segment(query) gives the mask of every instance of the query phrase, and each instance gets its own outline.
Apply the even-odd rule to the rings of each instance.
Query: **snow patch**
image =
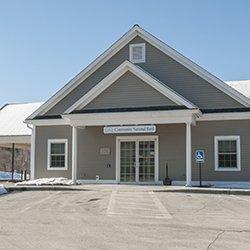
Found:
[[[226,85],[227,84],[235,89],[241,93],[249,98],[250,96],[250,80],[241,80],[239,81],[226,81]]]
[[[239,183],[235,182],[236,183],[218,183],[211,185],[215,188],[222,188],[237,189],[250,189],[250,183]]]
[[[59,177],[57,178],[42,178],[34,180],[20,182],[15,184],[17,186],[33,186],[50,185],[73,185],[73,181],[63,177]]]
[[[6,194],[7,192],[3,185],[0,185],[0,195]]]
[[[12,178],[12,174],[13,173],[9,172],[0,171],[0,180],[9,180]],[[20,180],[21,178],[21,174],[19,173],[14,172],[14,179],[16,180]]]

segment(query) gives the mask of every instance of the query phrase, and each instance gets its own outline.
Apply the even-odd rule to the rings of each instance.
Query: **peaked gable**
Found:
[[[171,89],[165,85],[137,66],[128,61],[125,61],[111,73],[100,82],[85,95],[76,102],[69,108],[64,113],[70,113],[75,110],[83,108],[98,96],[105,90],[110,86],[114,84],[123,74],[129,71],[139,78],[156,91],[167,97],[168,100],[167,103],[171,104],[174,103],[185,106],[188,108],[197,108],[193,104]],[[172,103],[169,103],[171,99]],[[164,103],[166,103],[165,99]]]
[[[220,89],[211,84],[206,80],[189,69],[188,68],[171,57],[167,55],[157,48],[143,39],[137,35],[130,43],[146,43],[146,63],[140,64],[140,67],[158,79],[163,83],[184,97],[197,106],[202,109],[215,109],[223,107],[224,108],[240,108],[245,106],[240,102],[224,92]]]
[[[60,114],[76,101],[82,95],[88,91],[115,68],[125,60],[129,60],[128,51],[128,43],[133,43],[137,38],[141,39],[145,42],[147,47],[151,46],[163,54],[177,64],[178,72],[167,70],[162,64],[162,61],[156,58],[155,64],[157,64],[161,72],[154,68],[146,62],[145,65],[142,65],[145,69],[164,83],[169,84],[170,82],[173,86],[177,85],[176,91],[183,89],[179,84],[185,84],[187,89],[190,83],[195,82],[195,89],[194,84],[188,88],[195,93],[193,96],[197,96],[197,104],[194,99],[191,101],[201,108],[208,108],[229,107],[231,108],[249,106],[249,99],[245,97],[233,89],[229,87],[223,82],[206,71],[197,65],[144,30],[138,26],[135,26],[123,36],[105,52],[60,90],[35,112],[28,118],[31,119],[38,115],[49,114]],[[203,95],[199,95],[200,93],[195,92],[197,88],[197,82],[201,82],[203,86],[210,85],[213,87],[213,91],[207,92],[207,88],[202,87],[204,93],[208,92],[207,96],[212,95],[203,101],[202,102]],[[173,77],[166,80],[162,75],[163,74],[163,70],[170,75],[177,75],[188,72],[184,78],[179,81]],[[214,100],[215,95],[218,101],[220,98],[222,100],[219,104]],[[185,97],[190,100],[188,90],[188,93]],[[148,48],[146,56],[149,57]],[[226,98],[226,102],[224,102],[224,98],[222,96]]]
[[[177,104],[159,92],[129,71],[127,71],[117,80],[83,108],[84,109],[97,109],[120,108],[135,107],[168,106],[179,106]]]

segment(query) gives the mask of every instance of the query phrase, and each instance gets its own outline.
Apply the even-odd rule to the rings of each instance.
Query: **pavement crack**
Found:
[[[211,248],[214,243],[218,240],[221,235],[225,233],[225,230],[221,230],[223,231],[219,231],[213,241],[209,243],[208,247],[207,245],[207,250]]]
[[[201,211],[201,210],[205,209],[207,205],[206,202],[203,202],[203,203],[202,207],[198,209],[195,211],[196,213]]]

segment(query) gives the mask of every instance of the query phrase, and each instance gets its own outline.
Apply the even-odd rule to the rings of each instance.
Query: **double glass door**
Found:
[[[126,183],[133,182],[155,182],[156,158],[156,139],[146,138],[140,138],[136,139],[119,139],[120,147],[120,182],[128,182]]]

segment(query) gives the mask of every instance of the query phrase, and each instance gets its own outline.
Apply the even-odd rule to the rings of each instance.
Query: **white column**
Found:
[[[36,131],[36,127],[37,126],[33,125],[31,137],[31,154],[30,169],[30,180],[34,180],[35,178],[35,147]]]
[[[77,176],[77,128],[78,127],[72,126],[72,180],[74,184],[76,184]]]
[[[192,176],[192,166],[191,159],[192,161],[191,154],[191,123],[186,123],[186,186],[191,186]]]

